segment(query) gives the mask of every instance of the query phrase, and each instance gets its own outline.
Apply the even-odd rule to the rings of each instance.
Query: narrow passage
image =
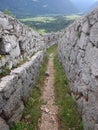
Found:
[[[55,75],[54,67],[54,63],[53,61],[54,57],[52,53],[49,57],[49,61],[47,67],[47,71],[46,78],[44,82],[43,92],[42,95],[42,99],[45,103],[45,104],[41,106],[42,115],[41,118],[39,125],[39,130],[58,130],[58,121],[57,117],[58,109],[56,105],[55,104],[54,86],[54,73]]]

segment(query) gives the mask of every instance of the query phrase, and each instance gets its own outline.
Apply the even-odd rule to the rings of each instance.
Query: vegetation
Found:
[[[50,52],[48,49],[48,53],[46,55],[43,66],[41,67],[39,75],[36,81],[35,87],[34,88],[29,99],[28,100],[25,104],[25,108],[23,114],[22,120],[18,123],[14,125],[11,129],[12,130],[33,130],[37,129],[38,123],[38,121],[41,116],[41,112],[40,108],[41,106],[44,102],[40,99],[42,86],[43,86],[45,76],[44,78],[44,75],[46,70],[46,66],[48,61],[48,57]]]
[[[81,36],[81,32],[77,31],[77,37],[80,38]]]
[[[74,6],[73,2],[72,2],[69,0],[65,1],[67,0],[58,0],[54,1],[48,0],[0,0],[0,10],[5,10],[6,8],[12,11],[16,16],[16,17],[20,18],[19,17],[35,16],[42,15],[48,15],[53,14],[51,15],[56,14],[56,15],[60,14],[66,14],[64,15],[69,14],[77,13],[79,12],[77,8],[77,7]]]
[[[77,110],[76,102],[75,101],[71,96],[71,95],[68,85],[68,80],[64,73],[64,70],[62,69],[62,65],[59,63],[58,58],[59,57],[55,56],[54,61],[56,73],[55,74],[55,86],[56,104],[58,105],[59,109],[58,115],[59,121],[59,130],[83,130],[83,126],[82,123],[81,118]]]
[[[35,87],[32,92],[30,97],[26,103],[25,108],[23,114],[22,120],[17,124],[16,124],[10,129],[13,130],[36,130],[38,125],[38,121],[41,116],[41,112],[40,108],[41,106],[44,102],[40,99],[42,87],[44,82],[44,75],[46,70],[46,66],[48,61],[48,58],[51,53],[55,53],[54,63],[55,65],[55,93],[56,97],[55,101],[59,108],[58,116],[59,122],[59,130],[83,130],[83,128],[81,118],[77,110],[76,102],[75,101],[71,96],[71,94],[68,85],[68,80],[64,73],[64,70],[63,70],[61,65],[58,60],[57,53],[56,55],[57,50],[57,46],[55,45],[48,49],[47,48],[47,53],[46,55],[45,62],[42,67],[40,71],[40,73],[37,79]]]
[[[10,16],[15,17],[10,10],[6,9],[5,8],[4,13]]]
[[[23,58],[25,59],[20,59],[16,65],[13,65],[12,69],[15,69],[16,68],[29,61],[29,59],[27,58]]]
[[[30,27],[31,27],[36,30],[40,32],[41,33],[45,33],[56,32],[61,30],[65,28],[75,20],[79,18],[81,16],[75,15],[72,15],[68,16],[48,16],[50,17],[46,16],[42,17],[43,16],[27,18],[20,19],[22,22]]]
[[[52,53],[56,54],[57,50],[57,45],[55,45],[51,46],[51,47],[47,49],[47,56],[50,57],[48,56]]]
[[[2,78],[4,76],[8,75],[10,72],[10,70],[8,66],[3,66],[0,72],[0,78]]]

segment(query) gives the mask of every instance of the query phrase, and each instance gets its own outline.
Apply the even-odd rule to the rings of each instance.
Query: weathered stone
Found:
[[[51,33],[44,35],[44,38],[43,39],[46,44],[47,49],[48,48],[52,46],[53,45],[58,44],[59,35],[60,35],[58,32],[56,33]]]
[[[98,49],[95,47],[89,46],[88,45],[87,50],[85,55],[86,61],[90,66],[90,68],[91,72],[89,73],[91,73],[96,77],[98,77]]]
[[[4,63],[1,63],[0,61],[0,68],[1,70],[3,65],[4,67],[8,62],[7,57],[9,57],[9,61],[12,61],[10,69],[11,67],[12,69],[12,66],[17,64],[19,61],[24,59],[28,57],[32,57],[30,56],[32,55],[40,50],[44,50],[46,47],[46,45],[44,41],[43,42],[43,37],[32,29],[29,28],[25,25],[24,25],[14,18],[11,17],[4,14],[0,12],[0,54],[5,56],[3,57],[5,57],[2,62]],[[0,60],[1,62],[1,58]],[[21,58],[22,56],[22,59]]]
[[[14,124],[14,123],[18,123],[20,120],[22,116],[24,108],[24,106],[22,102],[20,102],[20,106],[15,110],[12,116],[8,121],[8,123],[10,126]]]
[[[97,36],[98,32],[98,22],[96,23],[92,26],[92,27],[90,31],[90,39],[93,44],[98,48],[98,34]]]
[[[78,45],[81,49],[85,50],[88,42],[89,42],[89,37],[87,37],[85,33],[81,33],[80,41],[79,39],[78,41]]]
[[[4,120],[0,117],[0,130],[9,130],[9,127]]]
[[[70,26],[66,29],[66,31],[62,33],[62,37],[58,42],[58,52],[59,58],[62,63],[62,64],[70,82],[70,88],[72,92],[73,97],[75,97],[78,105],[78,108],[80,112],[82,115],[84,127],[84,130],[97,130],[98,128],[98,83],[98,9],[96,9],[89,14],[85,16],[80,20],[75,22]],[[77,37],[75,34],[77,31],[78,33],[78,39],[77,39],[75,44],[73,47],[74,39],[76,39]],[[71,32],[72,30],[72,34]]]
[[[0,115],[2,112],[2,116],[7,120],[9,125],[11,125],[15,122],[17,123],[21,118],[24,107],[23,103],[21,102],[23,101],[25,102],[28,98],[30,94],[32,89],[34,86],[36,77],[37,77],[39,70],[43,61],[44,56],[44,52],[42,51],[41,51],[37,53],[32,57],[31,57],[30,61],[28,61],[19,67],[11,71],[10,75],[2,78],[0,84]]]
[[[98,130],[98,124],[95,124],[95,126],[94,130]]]
[[[83,25],[82,31],[87,34],[89,34],[90,28],[90,26],[88,20],[86,20]]]
[[[10,96],[17,88],[14,87],[14,84],[16,84],[18,79],[18,77],[14,75],[10,76],[6,76],[5,78],[2,78],[2,80],[0,84],[0,93],[4,94],[3,95],[3,98],[8,99]]]

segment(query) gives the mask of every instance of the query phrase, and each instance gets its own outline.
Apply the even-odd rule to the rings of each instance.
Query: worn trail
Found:
[[[41,109],[42,113],[42,115],[39,125],[39,130],[58,130],[58,122],[57,115],[58,109],[56,105],[55,104],[54,86],[54,75],[55,73],[53,60],[54,58],[53,54],[51,54],[49,58],[48,66],[47,67],[47,71],[49,74],[48,76],[47,74],[45,81],[44,80],[44,85],[43,89],[42,98],[45,103],[46,104],[42,105]]]

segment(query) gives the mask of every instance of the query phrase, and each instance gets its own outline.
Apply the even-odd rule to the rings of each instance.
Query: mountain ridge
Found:
[[[14,14],[18,17],[25,16],[29,16],[27,15],[31,16],[40,15],[57,14],[62,14],[67,15],[75,13],[79,12],[78,11],[77,7],[75,6],[71,0],[54,0],[56,1],[48,0],[28,0],[28,3],[27,0],[6,0],[8,1],[4,0],[0,0],[0,10],[3,11],[6,9],[8,9]]]

